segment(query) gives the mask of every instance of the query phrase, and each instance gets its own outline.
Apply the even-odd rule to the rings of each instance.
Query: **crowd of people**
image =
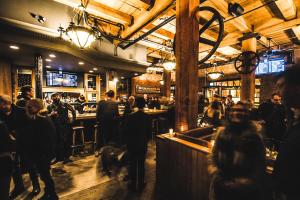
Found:
[[[38,195],[41,191],[38,174],[45,185],[44,194],[41,199],[48,200],[53,200],[58,199],[50,172],[50,165],[60,161],[64,163],[73,162],[70,158],[71,154],[71,137],[72,125],[76,118],[76,111],[70,104],[62,101],[60,94],[56,93],[52,94],[47,106],[42,100],[33,98],[33,89],[29,86],[25,86],[21,88],[21,94],[14,105],[10,96],[0,94],[0,132],[1,142],[0,162],[4,169],[1,173],[0,180],[1,185],[0,200],[15,199],[25,191],[22,175],[25,171],[29,173],[33,189],[29,195],[33,197]],[[147,149],[147,142],[151,135],[151,124],[150,120],[143,110],[146,105],[146,100],[142,97],[136,97],[131,96],[125,103],[125,110],[123,118],[123,133],[125,140],[121,145],[117,131],[119,115],[118,104],[121,103],[114,100],[115,95],[113,90],[106,92],[106,99],[97,103],[96,122],[100,125],[95,156],[101,154],[101,148],[108,146],[114,146],[127,145],[129,180],[129,188],[133,190],[142,190],[145,184],[144,179],[144,165]],[[10,192],[10,181],[11,177],[13,178],[14,188]],[[78,97],[79,107],[84,101],[84,97]],[[151,99],[148,105],[154,104],[155,99]]]
[[[225,117],[221,111],[221,104],[226,101],[220,102],[216,95],[213,101],[208,107],[207,112],[210,112],[209,107],[214,110],[214,115],[207,114],[210,121],[213,125],[218,126],[214,144],[212,149],[212,153],[210,157],[208,170],[212,177],[209,200],[254,200],[265,200],[269,199],[278,200],[293,200],[300,199],[297,182],[300,180],[300,163],[297,157],[300,148],[300,81],[299,77],[300,73],[299,65],[287,70],[279,75],[277,83],[278,93],[274,93],[270,99],[263,103],[255,110],[249,102],[239,102],[226,108],[225,103]],[[278,154],[271,173],[271,180],[267,179],[266,156],[266,148],[270,140],[273,144],[274,150],[278,150]],[[258,121],[260,126],[256,125]]]
[[[300,82],[300,67],[294,67],[287,70],[280,75],[277,82],[278,92],[273,94],[271,98],[256,108],[248,102],[233,102],[232,96],[222,97],[215,95],[210,103],[205,97],[199,96],[199,113],[203,113],[203,122],[213,125],[218,130],[209,163],[209,172],[212,176],[212,181],[210,189],[210,200],[267,199],[265,190],[266,154],[265,150],[268,142],[272,143],[273,149],[279,151],[273,170],[273,196],[275,200],[289,200],[300,199],[297,189],[297,183],[300,178],[300,163],[297,158],[297,154],[300,150]],[[38,176],[45,184],[43,199],[54,200],[58,198],[50,171],[50,163],[61,162],[71,162],[71,136],[72,124],[76,119],[75,109],[69,104],[61,101],[59,94],[55,93],[51,96],[52,103],[46,107],[41,99],[33,99],[33,90],[29,85],[21,88],[21,93],[15,105],[9,96],[0,94],[0,163],[1,167],[0,178],[0,199],[6,200],[18,197],[25,189],[22,176],[25,170],[29,173],[33,189],[30,195],[35,196],[39,194],[41,190]],[[151,120],[144,111],[144,107],[159,108],[161,104],[171,104],[161,101],[156,98],[138,97],[131,96],[124,102],[125,107],[122,126],[128,157],[128,188],[134,191],[143,189],[145,185],[145,162],[147,150],[147,143],[152,133]],[[118,104],[114,99],[115,93],[111,90],[106,93],[106,100],[100,101],[97,106],[96,119],[101,131],[98,138],[96,156],[100,156],[102,147],[118,145],[118,137],[116,129],[119,117]],[[10,193],[10,180],[12,176],[14,187]],[[78,102],[83,103],[84,99],[80,97]],[[170,118],[174,117],[174,112],[172,112]]]

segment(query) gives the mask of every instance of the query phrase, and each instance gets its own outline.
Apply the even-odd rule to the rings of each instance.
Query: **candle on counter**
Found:
[[[215,142],[215,140],[211,140],[210,143],[212,148],[214,146]]]
[[[169,134],[171,138],[172,137],[176,134],[174,134],[174,131],[171,127],[169,130]]]

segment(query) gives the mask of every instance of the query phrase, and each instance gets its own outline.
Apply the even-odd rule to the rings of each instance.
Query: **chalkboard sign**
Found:
[[[161,92],[161,88],[157,87],[145,86],[141,86],[137,85],[136,88],[136,93],[139,94],[160,94]]]

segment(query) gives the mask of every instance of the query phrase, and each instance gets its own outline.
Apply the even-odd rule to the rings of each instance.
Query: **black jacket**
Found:
[[[224,128],[220,128],[215,141],[210,161],[212,166],[216,167],[217,170],[213,179],[211,191],[214,195],[216,200],[247,200],[258,200],[263,199],[263,189],[262,189],[265,171],[265,151],[262,139],[260,138],[254,125],[248,123],[240,126],[228,125]]]
[[[26,133],[28,134],[21,136],[21,147],[26,155],[26,156],[30,156],[33,159],[41,157],[49,159],[53,158],[55,150],[55,146],[56,136],[55,127],[50,117],[46,116],[37,115],[35,119],[32,119],[28,122],[28,126],[26,128]]]
[[[100,101],[98,104],[97,108],[96,117],[97,121],[101,123],[102,122],[112,121],[116,119],[119,115],[118,108],[118,104],[115,102],[111,100],[106,100],[108,101]]]
[[[9,133],[9,131],[7,127],[3,121],[0,121],[0,154],[7,152],[11,152],[15,150],[15,148],[14,141],[10,138]]]
[[[272,100],[268,100],[260,105],[258,109],[259,114],[261,119],[265,121],[265,133],[268,138],[270,138],[278,140],[282,140],[284,134],[286,130],[286,125],[285,121],[286,113],[285,108],[283,105],[279,104],[275,104],[270,101]]]
[[[8,115],[7,115],[0,111],[0,120],[4,122],[8,128],[9,132],[14,135],[15,138],[16,136],[17,144],[17,149],[20,150],[19,148],[20,146],[21,135],[26,135],[26,130],[25,128],[28,124],[28,120],[29,120],[27,116],[24,108],[12,104],[12,110],[10,114]]]
[[[63,124],[68,124],[69,122],[69,118],[68,111],[71,111],[73,118],[74,121],[76,118],[76,112],[75,110],[70,104],[66,103],[59,101],[61,102],[57,103],[58,104],[53,103],[47,107],[48,113],[50,113],[54,111],[57,112],[57,115],[53,117],[56,120],[60,123]]]
[[[275,179],[276,187],[277,190],[284,193],[289,196],[297,196],[297,199],[300,199],[299,189],[300,171],[300,162],[299,158],[300,146],[300,120],[296,121],[292,127],[288,130],[286,139],[283,142],[280,148],[279,153],[277,159],[275,163],[274,170],[273,174]]]
[[[15,150],[15,148],[14,141],[10,138],[9,133],[9,131],[7,127],[3,121],[0,121],[0,164],[1,168],[0,173],[0,178],[9,176],[12,172],[12,162],[11,157],[8,156],[10,155],[5,155],[4,157],[4,154],[8,154]]]
[[[126,139],[127,143],[128,151],[132,153],[145,153],[147,149],[147,143],[149,139],[151,136],[151,122],[149,116],[142,111],[140,109],[139,111],[129,114],[126,120]]]

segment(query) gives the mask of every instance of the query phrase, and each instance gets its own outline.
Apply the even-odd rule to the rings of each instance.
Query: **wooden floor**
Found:
[[[56,164],[52,169],[52,174],[56,185],[56,189],[61,200],[140,200],[157,200],[164,199],[157,194],[155,187],[155,175],[156,165],[155,156],[156,148],[154,142],[149,142],[149,149],[146,161],[146,178],[147,184],[143,192],[139,193],[132,193],[127,190],[127,182],[122,180],[127,172],[126,168],[122,168],[120,172],[110,177],[102,174],[98,167],[99,163],[98,159],[93,156],[81,157],[77,157],[75,161],[66,165]],[[17,200],[24,199],[28,200],[33,199],[35,200],[39,198],[42,194],[34,198],[32,198],[28,195],[32,188],[27,175],[25,175],[24,180],[28,190],[22,194]]]

